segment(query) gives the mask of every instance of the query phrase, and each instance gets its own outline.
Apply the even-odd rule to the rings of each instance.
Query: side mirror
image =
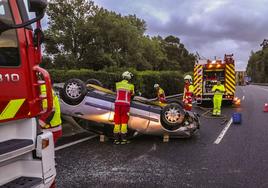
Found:
[[[29,10],[31,12],[35,12],[36,14],[36,18],[34,18],[26,22],[19,24],[16,25],[12,24],[7,24],[0,19],[0,34],[4,31],[10,29],[15,29],[25,27],[32,24],[37,21],[42,19],[44,17],[46,8],[48,3],[47,4],[47,0],[28,0]]]
[[[38,15],[42,14],[43,13],[44,13],[48,3],[47,0],[29,0],[28,6],[29,4],[29,10],[30,12],[34,12]]]
[[[34,46],[37,47],[41,45],[44,41],[44,34],[42,30],[38,28],[37,27],[34,31],[33,40]]]

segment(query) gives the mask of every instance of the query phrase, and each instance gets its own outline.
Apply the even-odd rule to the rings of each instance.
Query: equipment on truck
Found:
[[[224,85],[226,91],[223,95],[223,101],[225,101],[231,104],[234,98],[235,90],[235,63],[233,58],[233,54],[227,55],[225,53],[224,61],[220,60],[200,60],[195,64],[194,69],[194,93],[197,103],[200,104],[204,102],[205,101],[211,101],[213,97],[212,87],[219,81]]]
[[[52,111],[52,93],[50,77],[47,71],[39,67],[41,60],[41,45],[43,37],[40,21],[43,18],[47,4],[47,0],[0,0],[0,98],[0,187],[54,187],[56,174],[54,157],[54,147],[53,136],[51,132],[42,132],[38,123],[38,119],[41,115],[49,117]],[[40,88],[44,83],[47,89],[46,95],[41,95]],[[28,18],[28,12],[34,12],[37,16],[32,19]],[[47,99],[47,108],[42,110],[42,101]],[[34,23],[37,25],[34,31],[31,25]]]

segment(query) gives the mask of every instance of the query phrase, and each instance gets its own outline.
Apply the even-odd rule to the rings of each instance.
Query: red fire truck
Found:
[[[42,132],[38,123],[39,116],[45,117],[50,115],[53,103],[50,77],[47,71],[39,67],[41,60],[41,49],[40,45],[43,38],[40,21],[43,17],[47,4],[47,0],[0,0],[0,98],[0,187],[51,187],[55,186],[55,178],[56,174],[54,156],[54,147],[53,136],[51,132]],[[41,95],[39,87],[45,83],[47,90],[46,95]],[[42,100],[47,100],[48,106],[45,110],[42,107]],[[29,20],[28,15],[31,12],[35,13],[35,18]],[[32,24],[36,22],[36,27],[33,31]]]
[[[234,99],[235,91],[235,62],[233,58],[233,54],[229,54],[231,55],[225,55],[224,60],[225,61],[219,60],[200,60],[195,64],[194,71],[194,93],[197,103],[202,103],[206,101],[211,101],[213,97],[212,87],[215,85],[218,80],[225,86],[225,93],[223,96],[223,100],[227,103],[232,104]]]

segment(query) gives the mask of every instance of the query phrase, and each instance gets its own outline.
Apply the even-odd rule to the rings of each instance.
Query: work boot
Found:
[[[118,145],[119,143],[120,145],[120,134],[118,133],[114,133],[114,144]]]
[[[120,144],[121,142],[121,145],[129,144],[131,142],[129,140],[125,139],[123,140],[121,140]]]
[[[114,142],[112,142],[116,145],[119,145],[121,143],[120,140],[114,140]]]
[[[131,143],[129,142],[131,141],[128,141],[126,137],[128,136],[125,134],[121,134],[121,143],[122,145],[127,144]]]

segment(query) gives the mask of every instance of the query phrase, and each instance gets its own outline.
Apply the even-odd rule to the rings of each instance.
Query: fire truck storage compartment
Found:
[[[213,86],[218,82],[216,81],[220,80],[222,85],[223,83],[224,85],[225,79],[225,73],[224,69],[219,69],[215,70],[211,69],[205,69],[204,72],[204,80],[203,89],[204,93],[209,94],[209,93],[213,93],[212,90]]]

